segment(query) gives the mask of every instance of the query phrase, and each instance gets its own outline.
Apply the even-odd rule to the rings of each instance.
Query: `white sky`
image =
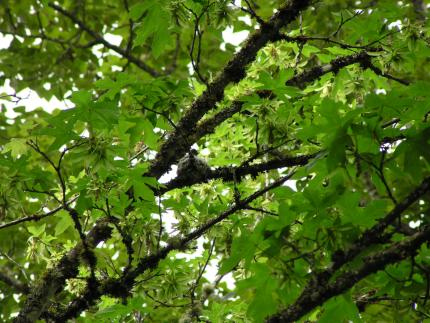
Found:
[[[13,118],[17,115],[14,111],[14,107],[21,106],[25,106],[27,112],[31,111],[39,107],[41,107],[50,113],[55,109],[62,109],[69,108],[73,104],[68,100],[61,101],[54,97],[49,101],[39,97],[37,93],[27,88],[16,94],[16,95],[24,99],[17,103],[1,100],[0,101],[6,107],[6,116],[9,118]],[[228,43],[237,46],[245,40],[250,32],[247,31],[233,32],[233,27],[228,26],[222,33],[224,41],[219,48],[225,51],[225,45]],[[10,35],[2,35],[0,32],[0,49],[8,48],[14,37]],[[120,36],[111,34],[104,35],[106,40],[115,45],[120,45],[122,39]],[[10,81],[6,80],[4,87],[0,87],[0,93],[9,94],[15,94],[14,89],[10,85]],[[103,45],[99,45],[92,48],[93,53],[99,57],[101,57],[100,51]],[[251,24],[251,19],[247,16],[240,18],[248,24]],[[110,54],[118,56],[118,54],[110,50]]]

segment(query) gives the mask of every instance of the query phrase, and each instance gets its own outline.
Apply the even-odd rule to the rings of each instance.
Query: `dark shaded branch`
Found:
[[[303,88],[305,84],[318,79],[323,75],[331,72],[336,73],[342,68],[356,63],[366,62],[370,58],[365,50],[358,53],[347,56],[340,57],[333,60],[329,63],[321,66],[316,66],[308,70],[293,77],[286,82],[286,86],[296,86],[300,88]]]
[[[416,15],[418,20],[420,20],[425,21],[427,17],[427,8],[425,2],[422,0],[411,0],[412,3],[414,8],[414,11]]]
[[[119,279],[113,279],[109,278],[102,281],[97,289],[87,289],[81,297],[78,297],[70,303],[65,312],[55,317],[55,321],[64,322],[71,318],[77,317],[81,312],[91,306],[103,295],[108,295],[121,298],[128,296],[136,281],[136,278],[147,270],[155,268],[162,259],[166,258],[170,251],[177,250],[181,250],[185,249],[188,243],[198,238],[208,231],[217,224],[224,220],[234,213],[247,207],[249,203],[260,197],[270,190],[280,186],[294,175],[294,170],[292,172],[246,198],[238,201],[225,211],[213,219],[208,221],[190,233],[183,237],[178,237],[171,239],[171,242],[166,247],[162,248],[157,252],[141,259],[136,267],[128,272]]]
[[[351,55],[337,58],[333,60],[328,64],[321,66],[317,66],[304,73],[295,76],[286,82],[286,85],[293,85],[298,87],[303,88],[304,84],[319,78],[323,75],[330,72],[337,73],[340,69],[344,67],[355,63],[359,63],[364,68],[369,68],[378,75],[387,78],[394,80],[404,85],[409,85],[409,82],[392,76],[388,74],[383,72],[378,68],[372,64],[371,60],[371,56],[368,55],[366,51],[361,51],[361,52]]]
[[[307,290],[301,295],[295,303],[291,305],[285,310],[277,314],[270,317],[265,321],[270,323],[281,322],[293,322],[299,319],[306,314],[329,299],[345,292],[367,276],[385,268],[387,265],[395,263],[415,255],[421,244],[430,240],[430,229],[428,226],[426,229],[401,242],[392,244],[390,247],[380,252],[372,254],[364,259],[363,264],[359,269],[348,271],[342,274],[332,283],[325,285],[320,285],[317,289]]]
[[[318,302],[310,302],[308,307],[305,302],[309,302],[309,297],[319,289],[324,289],[333,274],[344,265],[352,260],[360,253],[373,244],[382,243],[386,243],[385,238],[382,234],[384,230],[398,218],[410,206],[414,203],[424,194],[430,191],[430,177],[425,179],[422,183],[391,211],[374,226],[363,233],[350,247],[345,250],[339,250],[334,253],[332,257],[332,263],[330,267],[322,271],[315,273],[311,278],[296,302],[285,311],[270,319],[269,322],[279,322],[275,319],[281,319],[285,321],[294,320],[305,314],[329,298],[339,294],[334,294],[326,298],[324,293],[320,296],[315,296]],[[358,280],[351,285],[347,285],[340,293],[354,285]],[[298,310],[299,307],[306,310],[304,313]],[[301,316],[291,316],[293,312]],[[411,239],[414,237],[422,233],[415,233]],[[405,240],[405,243],[412,240]],[[366,259],[365,263],[369,263]],[[384,268],[382,267],[376,270]]]
[[[161,195],[173,189],[181,188],[215,179],[220,179],[224,181],[233,181],[235,176],[238,181],[240,181],[241,177],[248,175],[255,176],[267,171],[284,167],[302,166],[307,164],[312,159],[316,157],[320,153],[306,155],[280,158],[261,163],[249,165],[244,165],[237,167],[220,167],[209,172],[204,179],[197,177],[177,177],[165,184],[165,186],[157,190],[155,194]]]
[[[409,85],[410,83],[409,81],[405,80],[395,77],[390,74],[384,72],[379,68],[370,63],[369,63],[366,67],[373,71],[374,73],[378,75],[395,81],[404,85]]]
[[[52,2],[47,5],[55,10],[61,14],[67,17],[76,24],[83,30],[89,34],[94,40],[119,54],[124,58],[152,76],[156,77],[161,74],[149,66],[144,62],[131,54],[127,49],[124,49],[109,42],[103,37],[95,31],[91,29],[81,20],[77,17],[60,6]]]
[[[379,48],[371,48],[371,47],[374,43],[374,42],[364,45],[353,45],[341,42],[333,39],[329,37],[315,36],[308,36],[302,35],[293,37],[293,36],[284,35],[280,35],[279,39],[284,40],[290,42],[295,42],[301,44],[308,43],[306,42],[313,41],[321,41],[335,44],[344,49],[352,49],[350,50],[358,49],[367,50],[378,51],[382,50]]]
[[[296,86],[303,88],[305,84],[318,80],[322,75],[333,72],[337,73],[340,69],[350,65],[367,61],[369,57],[365,50],[357,54],[354,54],[337,58],[333,60],[328,64],[314,67],[296,75],[286,82],[286,86]],[[228,107],[220,111],[213,116],[205,120],[198,124],[195,130],[186,140],[190,143],[195,142],[205,135],[212,133],[218,125],[240,111],[243,105],[243,102],[236,100]],[[275,94],[260,93],[259,95],[263,97],[269,95],[269,98]]]
[[[16,292],[27,294],[30,290],[29,286],[25,283],[13,277],[14,274],[7,268],[5,267],[4,266],[0,272],[0,281],[1,281],[11,288]]]
[[[392,211],[390,212],[374,226],[363,233],[361,237],[352,244],[346,251],[338,252],[335,254],[332,267],[330,268],[330,272],[336,270],[352,259],[365,249],[372,244],[377,243],[383,231],[397,219],[401,216],[401,214],[421,197],[421,196],[430,191],[430,177],[427,178],[412,192],[402,201],[396,205]]]

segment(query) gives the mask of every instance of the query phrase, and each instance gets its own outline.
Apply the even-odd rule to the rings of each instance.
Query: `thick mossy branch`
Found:
[[[155,194],[162,195],[173,189],[181,188],[209,181],[209,180],[220,179],[227,182],[229,181],[233,181],[235,176],[237,181],[241,181],[242,177],[249,175],[254,177],[268,171],[285,167],[302,166],[306,165],[310,160],[316,157],[319,153],[299,156],[288,156],[250,165],[244,165],[236,167],[220,167],[210,171],[206,175],[203,179],[198,177],[182,178],[176,178],[170,181],[163,187],[155,191]]]
[[[298,15],[298,14],[309,6],[310,0],[295,0],[289,2],[278,10],[268,22],[250,36],[239,52],[230,60],[225,68],[219,74],[208,86],[204,93],[196,99],[179,122],[176,129],[168,138],[161,148],[150,168],[149,172],[145,176],[158,178],[163,174],[188,151],[193,142],[189,142],[187,139],[194,131],[196,125],[207,112],[215,108],[216,103],[221,101],[224,96],[224,91],[228,84],[232,83],[236,83],[243,79],[246,75],[245,70],[248,64],[254,61],[258,51],[271,41],[275,40],[278,36],[280,29],[293,21]]]
[[[67,279],[76,277],[78,273],[78,269],[82,255],[86,251],[81,241],[78,245],[62,257],[57,265],[51,269],[47,270],[31,290],[23,307],[19,315],[15,318],[14,322],[33,322],[40,318],[40,314],[50,305],[50,299],[63,290]],[[109,226],[109,222],[104,219],[100,219],[86,237],[87,247],[92,249],[96,247],[98,243],[104,240],[111,235],[112,228]]]
[[[142,258],[139,262],[137,266],[118,279],[114,279],[108,278],[99,282],[99,287],[96,289],[87,288],[83,296],[77,298],[70,303],[66,311],[58,315],[54,320],[58,322],[62,322],[75,317],[95,303],[102,295],[108,295],[121,298],[128,296],[135,283],[137,277],[148,270],[156,268],[158,264],[161,260],[166,258],[169,253],[174,250],[183,250],[189,242],[193,241],[207,232],[217,224],[228,218],[231,215],[240,210],[246,209],[249,204],[269,191],[280,186],[293,176],[295,172],[290,173],[251,195],[246,198],[237,201],[225,211],[214,218],[206,222],[196,229],[185,236],[174,237],[169,244],[155,253]]]

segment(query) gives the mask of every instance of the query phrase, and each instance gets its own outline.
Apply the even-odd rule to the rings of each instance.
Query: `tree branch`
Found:
[[[85,250],[81,241],[71,250],[67,254],[63,256],[55,267],[48,269],[40,280],[31,290],[19,314],[14,321],[20,323],[34,322],[38,320],[40,316],[48,307],[50,303],[50,299],[55,296],[56,293],[60,292],[63,288],[67,279],[75,277],[78,273],[79,260],[82,254]],[[91,248],[95,248],[99,242],[103,241],[111,235],[112,229],[109,225],[108,219],[103,218],[98,221],[91,231],[87,234],[86,239],[87,247]]]
[[[36,214],[20,218],[0,225],[0,229],[2,229],[19,224],[20,223],[32,221],[38,221],[46,217],[52,216],[65,207],[64,205],[62,205],[46,213],[42,214]],[[73,202],[78,198],[77,196],[73,198],[66,202],[66,206]]]
[[[248,175],[255,176],[267,171],[284,167],[302,166],[307,164],[312,159],[318,156],[320,152],[312,154],[290,157],[289,156],[282,158],[274,159],[266,162],[249,165],[244,165],[237,167],[220,167],[208,173],[204,179],[198,177],[194,178],[188,177],[187,178],[181,177],[177,177],[165,184],[165,186],[155,191],[159,196],[171,190],[205,182],[209,180],[218,179],[225,181],[233,181],[235,175],[238,182],[241,177]]]
[[[411,0],[412,3],[414,8],[414,11],[416,15],[418,20],[425,21],[427,18],[427,8],[425,2],[422,0]]]
[[[360,279],[354,281],[352,276],[350,286],[348,282],[343,285],[345,289],[339,289],[338,294],[328,294],[325,290],[328,282],[335,272],[344,265],[352,260],[360,253],[373,244],[386,242],[381,235],[386,228],[395,221],[395,219],[399,218],[404,211],[415,202],[424,194],[430,191],[430,177],[425,179],[422,183],[391,211],[374,226],[364,232],[346,251],[340,250],[336,251],[332,257],[332,263],[330,267],[322,271],[313,274],[297,301],[286,310],[270,318],[268,322],[287,322],[296,320],[329,298],[337,295],[344,291],[369,274],[383,268],[386,264],[398,261],[399,259],[384,263],[382,267],[379,267],[373,271],[368,273],[364,276],[356,276]],[[319,289],[324,289],[324,291],[316,296],[311,296],[317,301],[311,301],[309,297]],[[412,235],[411,239],[404,241],[399,244],[407,244],[423,232]],[[430,229],[427,229],[427,234],[424,239],[430,238]],[[418,248],[421,243],[425,241],[420,235]],[[397,250],[397,246],[389,249]],[[365,264],[370,263],[366,259]],[[405,254],[402,260],[407,256]],[[332,296],[326,297],[328,295]]]
[[[351,65],[364,62],[368,57],[366,50],[359,53],[341,57],[334,59],[328,64],[314,67],[296,75],[286,82],[286,86],[296,86],[303,88],[305,84],[310,83],[318,79],[323,75],[332,72],[336,73],[342,68]],[[188,143],[194,143],[204,136],[213,132],[217,126],[232,116],[240,111],[243,105],[243,102],[236,100],[228,107],[221,110],[212,117],[205,120],[196,126],[195,131],[191,133],[187,139]],[[262,93],[258,95],[263,97],[268,96],[273,96],[273,93]]]
[[[342,68],[352,64],[359,63],[367,61],[369,57],[366,51],[361,51],[361,52],[347,56],[340,57],[333,60],[329,63],[321,66],[316,66],[308,70],[293,77],[286,82],[286,86],[296,86],[300,88],[303,88],[305,84],[318,79],[323,75],[332,72],[336,73]]]
[[[183,237],[172,238],[170,243],[166,247],[162,248],[157,252],[141,259],[138,264],[134,269],[129,271],[119,279],[108,278],[100,282],[98,289],[91,289],[87,288],[85,292],[82,296],[78,297],[70,303],[65,312],[61,313],[55,317],[55,321],[63,322],[78,316],[84,310],[91,306],[103,295],[108,295],[121,298],[128,296],[130,291],[134,285],[136,278],[147,270],[155,268],[162,259],[166,258],[169,253],[174,250],[184,250],[188,243],[198,238],[208,231],[214,226],[227,218],[231,215],[240,210],[244,209],[253,201],[267,192],[275,188],[280,186],[288,180],[295,174],[294,170],[287,175],[258,191],[246,198],[236,202],[228,209],[213,219],[208,221],[190,233]]]
[[[1,281],[10,287],[16,292],[26,294],[30,291],[30,287],[25,283],[22,282],[14,277],[13,278],[13,274],[8,268],[4,267],[3,267],[1,272],[0,270],[0,281]]]
[[[342,274],[332,283],[325,285],[321,285],[317,288],[312,290],[306,289],[297,300],[294,304],[290,305],[287,309],[270,317],[265,321],[270,323],[281,322],[293,322],[298,320],[304,315],[331,298],[345,292],[367,276],[385,268],[387,265],[395,263],[414,255],[420,247],[422,243],[426,242],[430,240],[430,229],[428,226],[426,229],[413,235],[408,239],[394,244],[380,252],[372,254],[364,259],[362,266],[356,270],[348,271]]]
[[[52,2],[49,2],[49,6],[61,14],[67,17],[76,24],[83,30],[93,37],[95,41],[114,51],[119,54],[130,62],[134,64],[139,68],[151,75],[151,76],[156,77],[161,74],[155,70],[145,63],[136,57],[131,54],[127,49],[124,49],[109,42],[103,37],[95,31],[91,29],[81,20],[77,17],[60,6]]]
[[[177,129],[172,133],[161,147],[146,176],[154,177],[158,178],[168,170],[171,165],[176,162],[188,151],[191,144],[187,139],[192,133],[198,121],[209,111],[215,107],[216,103],[222,100],[224,95],[224,90],[228,84],[238,82],[244,78],[246,66],[254,60],[258,51],[270,41],[276,40],[280,29],[294,20],[300,12],[310,5],[311,0],[294,0],[289,2],[278,10],[267,23],[262,26],[260,30],[256,30],[248,39],[239,52],[234,56],[223,70],[208,86],[204,93],[196,99],[177,125]]]

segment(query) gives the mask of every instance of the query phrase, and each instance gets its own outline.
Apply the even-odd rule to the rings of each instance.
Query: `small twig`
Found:
[[[259,137],[259,127],[258,118],[255,118],[256,127],[255,136],[256,153],[257,154],[261,153],[260,152]]]
[[[387,192],[388,197],[389,197],[396,206],[397,202],[392,193],[387,181],[386,180],[383,170],[384,164],[385,154],[382,156],[381,161],[379,166],[377,165],[372,161],[367,159],[360,155],[361,154],[355,153],[355,157],[362,160],[368,164],[372,167],[373,167],[376,173],[382,182]]]
[[[146,147],[140,150],[135,154],[129,158],[129,162],[130,162],[137,158],[142,154],[146,152],[146,151],[150,149],[149,148],[147,145]]]
[[[20,223],[32,221],[37,221],[55,214],[59,211],[65,208],[64,207],[63,205],[60,206],[46,213],[42,214],[36,214],[20,218],[0,225],[0,229],[6,228]],[[67,201],[67,205],[68,205],[74,202],[78,197],[78,195]]]
[[[195,300],[195,291],[208,265],[213,253],[216,241],[216,238],[215,238],[212,243],[211,247],[209,251],[208,256],[204,264],[199,271],[198,277],[197,278],[189,291],[191,300],[191,304],[194,304]]]
[[[127,54],[130,54],[133,46],[133,35],[134,23],[132,19],[130,17],[129,19],[129,34],[127,43],[126,48],[125,50]],[[128,14],[129,12],[129,7],[128,0],[123,0],[123,4],[125,9]]]
[[[79,142],[73,145],[69,148],[66,147],[61,153],[59,158],[57,164],[52,161],[46,153],[41,150],[37,143],[32,140],[30,140],[26,143],[31,147],[45,159],[52,167],[55,171],[59,180],[62,192],[62,208],[68,212],[80,237],[82,244],[84,248],[84,255],[90,267],[91,274],[91,278],[88,282],[90,285],[96,282],[95,272],[96,258],[94,252],[90,248],[86,240],[86,237],[79,219],[79,214],[75,209],[70,207],[66,200],[66,193],[67,187],[61,171],[61,164],[66,152],[74,148],[83,144],[83,142]]]
[[[395,199],[386,179],[384,172],[384,164],[386,153],[386,149],[382,150],[382,154],[380,164],[378,168],[378,172],[379,176],[385,187],[388,195],[395,205],[398,204],[397,200]]]
[[[282,143],[275,146],[269,147],[265,149],[260,151],[258,147],[257,150],[257,152],[253,155],[243,162],[242,162],[240,166],[244,166],[247,165],[256,159],[263,155],[271,152],[281,147],[291,141],[292,141],[291,139],[283,142]]]
[[[32,188],[27,188],[23,190],[30,193],[34,193],[47,195],[52,198],[57,202],[61,204],[62,203],[61,200],[56,197],[55,194],[48,191],[43,191]],[[25,186],[27,185],[25,184],[24,184]]]
[[[195,20],[194,23],[194,32],[191,45],[189,54],[191,61],[192,66],[198,77],[201,82],[203,82],[208,87],[208,83],[206,79],[200,72],[199,65],[201,53],[201,45],[203,33],[199,27],[200,21],[203,16],[215,2],[212,2],[207,5],[198,16],[194,11],[183,4],[184,7],[193,15]],[[196,44],[196,39],[198,40],[197,51],[197,56],[195,61],[194,57],[194,52]]]
[[[105,45],[103,46],[114,51],[119,54],[124,58],[128,60],[132,63],[152,76],[155,77],[159,76],[159,72],[155,70],[144,62],[143,61],[127,52],[127,50],[113,44],[109,42],[98,33],[88,27],[85,23],[70,12],[66,10],[60,6],[52,2],[48,2],[48,6],[71,20],[76,24],[83,30],[89,34],[95,40],[99,43]]]
[[[26,143],[32,148],[46,160],[51,166],[55,171],[59,180],[60,186],[61,186],[62,200],[63,205],[65,208],[67,207],[66,202],[66,187],[65,182],[61,173],[61,169],[57,166],[61,164],[61,162],[62,156],[61,156],[57,165],[52,161],[46,153],[41,150],[37,143],[32,140],[30,140]]]
[[[274,212],[268,211],[261,208],[257,208],[249,206],[246,206],[245,209],[250,210],[256,211],[259,212],[266,214],[272,215],[274,216],[278,216],[278,214]]]
[[[430,270],[426,267],[420,264],[416,263],[415,262],[415,266],[416,266],[422,271],[423,271],[426,277],[426,290],[424,298],[423,305],[425,306],[429,298],[430,294]]]
[[[191,304],[188,303],[180,305],[175,305],[166,303],[162,301],[160,301],[156,299],[147,292],[145,292],[145,295],[153,301],[165,307],[176,308],[180,308],[187,307]]]
[[[149,108],[148,107],[144,105],[144,103],[136,99],[136,100],[142,108],[144,110],[146,110],[155,113],[155,114],[163,116],[176,131],[177,127],[175,124],[166,113],[157,111],[153,109]]]
[[[158,203],[159,221],[159,229],[157,243],[157,249],[158,251],[160,247],[160,243],[163,229],[163,222],[161,208],[161,197],[158,197]]]
[[[338,26],[336,30],[332,35],[332,37],[335,37],[340,31],[343,26],[348,22],[352,20],[363,13],[364,13],[364,10],[359,10],[361,11],[356,11],[353,16],[348,18],[344,20],[342,12],[341,15],[341,21]]]
[[[120,226],[117,219],[113,216],[111,214],[110,209],[109,199],[105,198],[106,211],[105,213],[109,218],[121,237],[122,242],[126,248],[128,258],[128,262],[127,266],[124,270],[124,274],[125,273],[131,268],[133,260],[134,249],[132,243],[133,245],[133,240],[130,235],[125,232]]]
[[[381,125],[381,129],[382,128],[384,129],[396,124],[400,122],[401,121],[400,118],[395,118]]]
[[[21,100],[28,99],[30,95],[30,91],[26,98],[19,96],[16,92],[12,94],[5,94],[0,96],[0,99],[10,98],[14,98],[10,100],[10,101],[16,104],[20,102]],[[0,33],[2,33],[1,30]]]
[[[299,49],[295,60],[294,69],[294,74],[296,74],[298,73],[298,69],[297,68],[300,62],[300,60],[305,43],[306,42],[299,42],[298,45],[298,49]],[[303,17],[301,13],[299,16],[299,28],[300,36],[303,36]]]
[[[231,2],[233,6],[234,6],[238,8],[242,11],[248,14],[257,21],[260,25],[264,25],[266,23],[255,11],[252,7],[248,0],[245,0],[245,2],[247,6],[247,8],[240,6],[236,5],[234,0],[231,1]]]
[[[240,191],[239,191],[237,186],[238,182],[236,171],[235,167],[234,169],[233,167],[231,171],[232,172],[234,188],[234,198],[235,202],[239,201],[241,196]]]
[[[364,65],[371,70],[376,74],[385,78],[390,79],[407,86],[408,84],[409,86],[410,82],[406,80],[401,79],[393,76],[389,74],[384,72],[373,64],[369,63],[368,65]]]
[[[166,68],[165,73],[167,75],[171,73],[176,69],[177,65],[177,61],[179,56],[180,48],[180,43],[181,45],[180,38],[180,33],[178,32],[176,33],[175,42],[176,42],[172,62],[170,66],[171,67]],[[176,25],[179,26],[179,20],[177,16],[175,18]]]

